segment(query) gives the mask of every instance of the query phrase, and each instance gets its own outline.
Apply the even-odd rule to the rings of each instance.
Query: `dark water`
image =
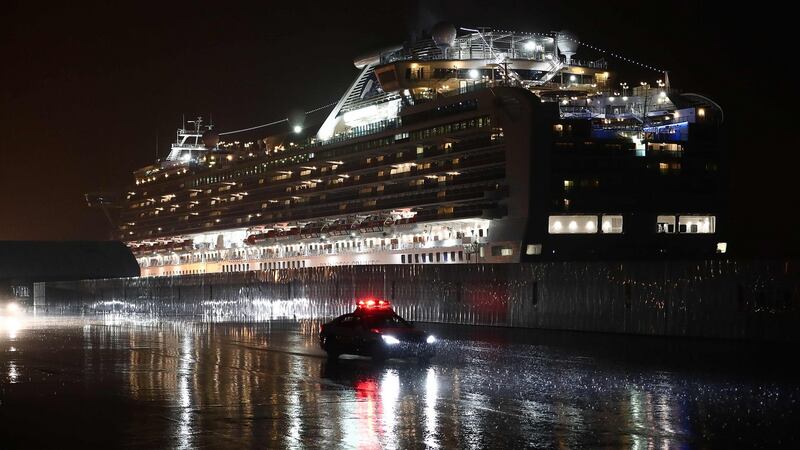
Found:
[[[45,316],[30,314],[0,318],[0,448],[86,447],[193,448],[529,448],[686,448],[797,447],[799,382],[792,369],[795,350],[775,346],[712,341],[695,341],[419,324],[441,338],[440,354],[429,364],[396,360],[374,365],[369,359],[344,357],[336,363],[328,362],[315,343],[319,322],[308,320],[253,323],[215,323],[121,315]]]

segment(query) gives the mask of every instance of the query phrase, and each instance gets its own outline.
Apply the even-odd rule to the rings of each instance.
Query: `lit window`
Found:
[[[618,234],[623,232],[623,216],[619,215],[603,215],[601,219],[602,232],[606,234]]]
[[[513,248],[509,246],[492,246],[491,249],[491,255],[494,256],[512,256],[513,254]]]
[[[680,233],[693,234],[709,234],[715,232],[715,216],[706,215],[704,216],[687,216],[681,215],[679,218],[678,228]]]
[[[542,246],[541,244],[528,244],[526,248],[526,254],[529,255],[537,255],[541,254]]]
[[[552,234],[592,234],[597,233],[597,216],[593,215],[554,215],[549,217],[548,233]]]
[[[675,233],[676,228],[675,227],[676,223],[674,215],[658,215],[657,218],[657,233]]]

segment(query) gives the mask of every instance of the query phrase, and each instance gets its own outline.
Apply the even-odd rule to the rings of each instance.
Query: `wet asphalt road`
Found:
[[[795,357],[791,348],[763,345],[419,324],[440,337],[440,353],[428,364],[397,360],[377,364],[365,358],[345,357],[336,362],[328,362],[316,343],[319,322],[213,323],[121,316],[31,316],[0,318],[0,448],[128,447],[143,448],[727,448],[739,447],[796,448],[800,382],[786,359]]]

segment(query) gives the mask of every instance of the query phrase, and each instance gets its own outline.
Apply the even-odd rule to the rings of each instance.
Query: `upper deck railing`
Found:
[[[486,30],[480,33],[473,33],[460,36],[455,39],[452,46],[442,50],[430,39],[421,40],[400,50],[382,55],[382,63],[413,60],[424,61],[447,60],[488,60],[498,63],[505,60],[525,60],[542,62],[556,58],[558,54],[554,37],[549,35]],[[607,69],[607,64],[605,60],[592,61],[572,59],[569,65],[574,66],[597,69]]]

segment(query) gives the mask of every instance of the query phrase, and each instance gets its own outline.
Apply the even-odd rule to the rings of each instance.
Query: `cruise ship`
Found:
[[[353,61],[358,75],[336,103],[313,112],[302,125],[285,119],[269,126],[219,133],[200,118],[182,126],[167,158],[134,172],[134,180],[122,196],[86,195],[90,204],[114,213],[115,230],[136,255],[143,277],[349,265],[514,263],[571,259],[602,259],[702,255],[727,252],[723,195],[725,157],[719,137],[724,111],[710,98],[672,88],[666,73],[653,70],[653,80],[628,84],[616,78],[606,59],[581,60],[581,52],[598,53],[569,32],[537,33],[461,28],[443,22],[433,28],[428,38],[376,51]]]

